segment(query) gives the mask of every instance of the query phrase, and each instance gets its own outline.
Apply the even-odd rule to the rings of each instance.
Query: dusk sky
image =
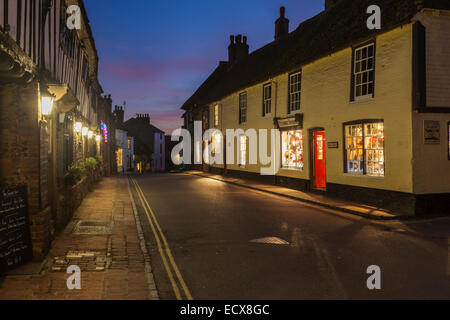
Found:
[[[290,31],[294,30],[300,23],[322,11],[324,7],[324,0],[229,0],[225,1],[211,0],[132,0],[128,1],[110,0],[85,0],[86,6],[100,59],[99,70],[99,78],[106,94],[112,94],[113,104],[121,104],[126,101],[126,119],[134,117],[136,113],[150,113],[152,124],[163,130],[168,134],[182,125],[180,107],[217,66],[220,60],[227,60],[227,49],[230,34],[247,35],[251,52],[272,41],[274,36],[274,22],[279,17],[279,6],[286,6],[286,15],[290,20]]]

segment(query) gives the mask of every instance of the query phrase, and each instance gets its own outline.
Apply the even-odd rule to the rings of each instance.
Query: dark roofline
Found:
[[[244,60],[229,71],[220,70],[220,65],[185,103],[181,109],[187,110],[207,105],[236,92],[278,76],[300,68],[305,65],[354,45],[368,40],[411,22],[412,18],[423,8],[450,9],[450,1],[446,0],[341,0],[334,6],[303,22],[284,39],[272,42],[253,52]],[[366,26],[367,15],[366,8],[374,3],[382,8],[383,26],[382,30],[368,30]]]

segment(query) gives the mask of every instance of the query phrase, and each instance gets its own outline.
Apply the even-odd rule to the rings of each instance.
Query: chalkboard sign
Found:
[[[0,190],[0,274],[4,273],[14,268],[31,260],[32,256],[27,200],[26,187],[25,186],[13,189]]]

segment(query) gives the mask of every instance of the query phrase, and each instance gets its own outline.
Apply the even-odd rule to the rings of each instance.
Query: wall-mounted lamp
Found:
[[[88,134],[88,128],[87,127],[83,127],[82,130],[82,136],[87,136]]]
[[[48,90],[44,89],[46,90],[41,90],[41,102],[40,100],[41,106],[41,114],[45,116],[49,116],[51,113],[53,108],[54,96],[48,92]]]
[[[93,132],[92,131],[88,131],[88,137],[90,140],[93,136]]]
[[[82,130],[82,123],[80,122],[76,122],[74,126],[74,130],[76,133],[80,133]]]

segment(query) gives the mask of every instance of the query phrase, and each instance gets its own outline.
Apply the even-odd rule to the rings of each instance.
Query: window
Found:
[[[87,57],[84,55],[83,54],[83,58],[82,75],[82,79],[85,84],[87,83],[89,76],[89,65]]]
[[[219,125],[219,105],[216,105],[214,110],[215,120],[215,126],[218,127]]]
[[[239,165],[245,167],[247,163],[247,143],[248,137],[244,135],[240,135],[242,136],[239,136]]]
[[[302,73],[298,72],[293,74],[289,75],[289,92],[288,113],[289,113],[300,110],[301,94],[301,81]]]
[[[247,121],[247,94],[246,92],[239,94],[239,123],[241,124],[245,124]]]
[[[221,140],[222,142],[222,135],[220,132],[212,135],[211,141],[212,145],[211,148],[212,148],[211,152],[214,156],[221,153],[222,145]]]
[[[385,174],[384,130],[384,122],[362,122],[345,126],[346,160],[346,172],[348,173],[373,176],[384,176]]]
[[[289,168],[294,169],[303,170],[304,166],[303,153],[303,135],[302,130],[294,130],[290,131],[286,131],[282,132],[282,164],[283,168]]]
[[[352,86],[352,100],[355,101],[374,96],[374,83],[375,61],[375,44],[373,43],[368,45],[355,49],[353,55],[353,63]]]
[[[203,131],[205,131],[209,129],[209,111],[207,110],[203,112],[202,119]]]
[[[68,55],[73,59],[75,55],[75,39],[76,37],[75,30],[70,30],[67,26],[66,21],[64,17],[66,17],[67,5],[66,7],[65,5],[61,7],[62,12],[61,13],[61,24],[60,28],[61,32],[61,37],[62,43],[66,50]]]
[[[131,150],[131,140],[132,139],[128,138],[128,150]]]
[[[263,87],[263,116],[265,116],[271,114],[271,110],[272,92],[272,84],[268,84],[264,86]]]

